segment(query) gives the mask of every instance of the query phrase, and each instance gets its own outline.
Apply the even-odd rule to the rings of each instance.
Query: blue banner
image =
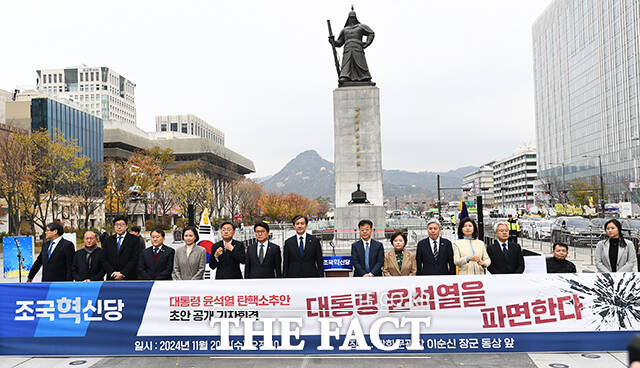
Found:
[[[5,278],[19,278],[19,252],[22,259],[22,275],[26,277],[34,261],[34,241],[32,236],[11,236],[2,238],[3,260],[3,273]]]
[[[640,331],[640,278],[638,273],[609,274],[436,276],[260,280],[77,282],[19,284],[15,283],[0,284],[0,355],[68,356],[73,355],[142,355],[385,354],[480,353],[495,352],[608,351],[625,350],[632,336]]]
[[[352,256],[323,256],[323,262],[324,270],[327,271],[327,270],[331,271],[335,270],[350,271],[352,270]]]

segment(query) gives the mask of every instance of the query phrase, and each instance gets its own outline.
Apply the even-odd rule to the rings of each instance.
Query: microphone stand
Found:
[[[18,239],[16,238],[14,238],[17,248],[17,254],[19,269],[19,283],[21,283],[21,271],[23,267],[23,264],[24,258],[22,257],[21,250]]]

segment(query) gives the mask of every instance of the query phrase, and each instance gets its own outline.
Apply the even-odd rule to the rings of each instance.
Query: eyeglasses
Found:
[[[258,234],[263,234],[267,232],[264,230],[256,230],[255,233]]]

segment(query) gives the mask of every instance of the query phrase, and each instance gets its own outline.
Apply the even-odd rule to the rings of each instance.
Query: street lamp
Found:
[[[601,155],[599,154],[594,156],[587,155],[583,155],[584,158],[598,158],[599,167],[600,187],[600,201],[601,217],[604,217],[604,187],[602,169]]]

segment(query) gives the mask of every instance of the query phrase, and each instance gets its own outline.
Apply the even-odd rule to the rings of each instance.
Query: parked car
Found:
[[[548,240],[551,236],[553,220],[541,220],[537,221],[533,224],[532,235],[532,239],[539,240]]]
[[[629,240],[633,241],[634,245],[638,246],[639,242],[640,234],[640,219],[622,219],[621,222],[623,230],[623,236]]]
[[[594,244],[599,240],[594,236],[592,240],[591,232],[592,226],[590,221],[582,217],[567,217],[563,216],[556,219],[552,226],[551,233],[551,237],[552,243],[562,242],[572,247],[589,247],[593,241]]]
[[[536,224],[543,220],[539,217],[532,217],[528,218],[524,218],[520,220],[519,220],[521,231],[521,236],[527,238],[533,239],[534,237]]]

